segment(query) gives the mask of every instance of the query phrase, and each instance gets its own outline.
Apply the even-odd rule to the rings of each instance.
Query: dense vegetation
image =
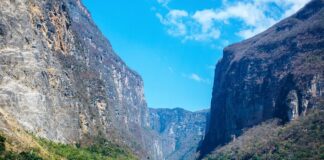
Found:
[[[65,158],[69,160],[123,160],[131,160],[136,159],[129,150],[125,149],[123,149],[123,147],[113,144],[109,142],[104,139],[97,139],[94,144],[88,147],[81,147],[62,144],[52,142],[44,139],[39,139],[39,143],[51,153],[58,155]]]
[[[132,160],[137,159],[128,149],[124,149],[124,147],[113,144],[104,139],[100,139],[96,140],[94,144],[88,147],[81,147],[63,144],[57,143],[43,139],[35,138],[35,142],[36,141],[40,148],[35,148],[25,149],[26,151],[19,152],[17,151],[11,151],[10,149],[6,148],[6,144],[11,143],[6,140],[5,135],[0,135],[0,160],[37,160],[56,159],[79,160]],[[41,154],[40,147],[44,151],[45,149],[46,155]]]
[[[6,150],[5,141],[6,143],[6,138],[4,136],[0,135],[0,160],[42,160],[42,158],[37,155],[37,154],[32,151],[26,152],[20,152],[20,153],[9,151]]]
[[[273,160],[282,159],[296,160],[301,159],[324,159],[324,113],[323,106],[312,111],[306,116],[292,122],[284,126],[278,126],[276,120],[270,121],[250,129],[241,136],[227,145],[216,150],[213,154],[209,155],[206,159],[211,160],[240,159],[244,160],[251,159],[255,160],[262,159],[269,159]]]

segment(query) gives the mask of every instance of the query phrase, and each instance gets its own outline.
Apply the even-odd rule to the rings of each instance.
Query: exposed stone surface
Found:
[[[215,72],[215,77],[211,107],[211,116],[208,131],[200,148],[201,155],[203,156],[217,147],[227,143],[231,138],[241,134],[243,128],[251,127],[264,121],[275,117],[287,122],[305,114],[309,109],[318,105],[319,100],[323,100],[324,90],[324,0],[313,0],[296,14],[280,22],[261,34],[237,44],[232,45],[224,49],[224,54],[222,59],[217,65]]]
[[[154,109],[150,108],[150,121],[152,129],[159,133],[162,145],[161,147],[163,152],[164,158],[167,160],[188,160],[195,159],[195,155],[197,148],[205,133],[206,123],[207,118],[209,114],[209,110],[205,110],[194,112],[187,111],[183,109],[178,108],[174,109]]]
[[[138,74],[128,68],[125,64],[114,52],[109,42],[101,33],[93,22],[88,12],[79,0],[1,0],[0,5],[0,108],[13,117],[27,130],[45,138],[66,143],[80,143],[85,145],[91,142],[92,138],[102,136],[114,142],[127,145],[143,158],[161,159],[158,140],[154,140],[154,134],[149,131],[149,113],[145,102],[142,79]]]

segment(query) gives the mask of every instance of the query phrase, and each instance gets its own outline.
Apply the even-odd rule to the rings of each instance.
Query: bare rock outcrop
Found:
[[[206,123],[207,118],[209,114],[209,110],[204,110],[193,112],[184,110],[180,108],[170,109],[154,109],[150,108],[150,118],[151,128],[158,133],[158,137],[160,138],[161,148],[163,155],[166,160],[194,160],[196,156],[196,152],[197,148],[205,133]]]
[[[313,0],[297,13],[275,25],[266,31],[252,38],[225,48],[223,57],[217,65],[215,72],[215,77],[211,107],[211,116],[208,130],[200,149],[201,157],[209,153],[217,147],[221,146],[230,141],[234,137],[242,134],[242,129],[251,127],[269,119],[275,118],[279,118],[284,122],[288,122],[305,114],[311,108],[317,107],[320,101],[323,101],[324,95],[324,0]]]
[[[162,155],[156,154],[160,152],[155,145],[154,134],[147,130],[149,126],[149,114],[144,96],[143,81],[137,73],[128,68],[124,62],[115,54],[109,42],[102,34],[93,22],[89,13],[79,0],[1,0],[0,5],[0,106],[2,111],[12,116],[27,130],[39,136],[52,140],[67,143],[80,143],[84,145],[91,143],[93,138],[100,136],[119,144],[126,145],[143,158],[161,159]],[[0,126],[5,130],[5,126]]]

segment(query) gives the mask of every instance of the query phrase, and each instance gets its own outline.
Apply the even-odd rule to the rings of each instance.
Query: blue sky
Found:
[[[222,55],[223,48],[229,44],[237,42],[250,37],[261,32],[278,21],[292,14],[306,4],[310,0],[242,0],[238,1],[230,0],[117,0],[83,0],[83,2],[90,12],[94,20],[103,33],[110,41],[115,51],[127,64],[131,68],[136,71],[143,77],[145,90],[145,94],[149,107],[158,108],[172,108],[179,107],[194,111],[202,109],[209,108],[211,99],[213,83],[214,69],[215,65]]]

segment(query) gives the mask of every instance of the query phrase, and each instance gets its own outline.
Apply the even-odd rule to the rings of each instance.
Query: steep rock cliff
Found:
[[[0,108],[1,112],[14,118],[27,130],[39,136],[52,140],[67,143],[79,143],[83,145],[90,143],[94,137],[103,137],[111,141],[129,146],[139,155],[145,158],[149,156],[154,159],[160,159],[157,142],[153,139],[154,134],[147,130],[149,126],[149,115],[144,96],[142,79],[138,74],[128,68],[125,64],[114,52],[109,42],[97,28],[88,12],[79,0],[1,0],[0,5]],[[5,131],[6,125],[0,127]]]
[[[251,127],[264,121],[275,117],[287,122],[297,118],[306,113],[309,109],[318,105],[319,100],[323,100],[324,92],[324,0],[313,0],[297,13],[275,25],[266,31],[254,37],[237,44],[232,45],[224,49],[224,54],[222,59],[217,65],[215,72],[215,77],[211,107],[211,116],[208,131],[200,148],[201,157],[208,153],[217,147],[229,142],[232,138],[242,133],[242,129]]]
[[[195,112],[191,112],[180,108],[172,109],[155,109],[149,108],[151,128],[157,132],[160,139],[162,145],[161,148],[163,152],[163,155],[166,160],[187,160],[194,159],[197,148],[205,133],[206,123],[207,118],[209,114],[209,110],[204,110]]]

